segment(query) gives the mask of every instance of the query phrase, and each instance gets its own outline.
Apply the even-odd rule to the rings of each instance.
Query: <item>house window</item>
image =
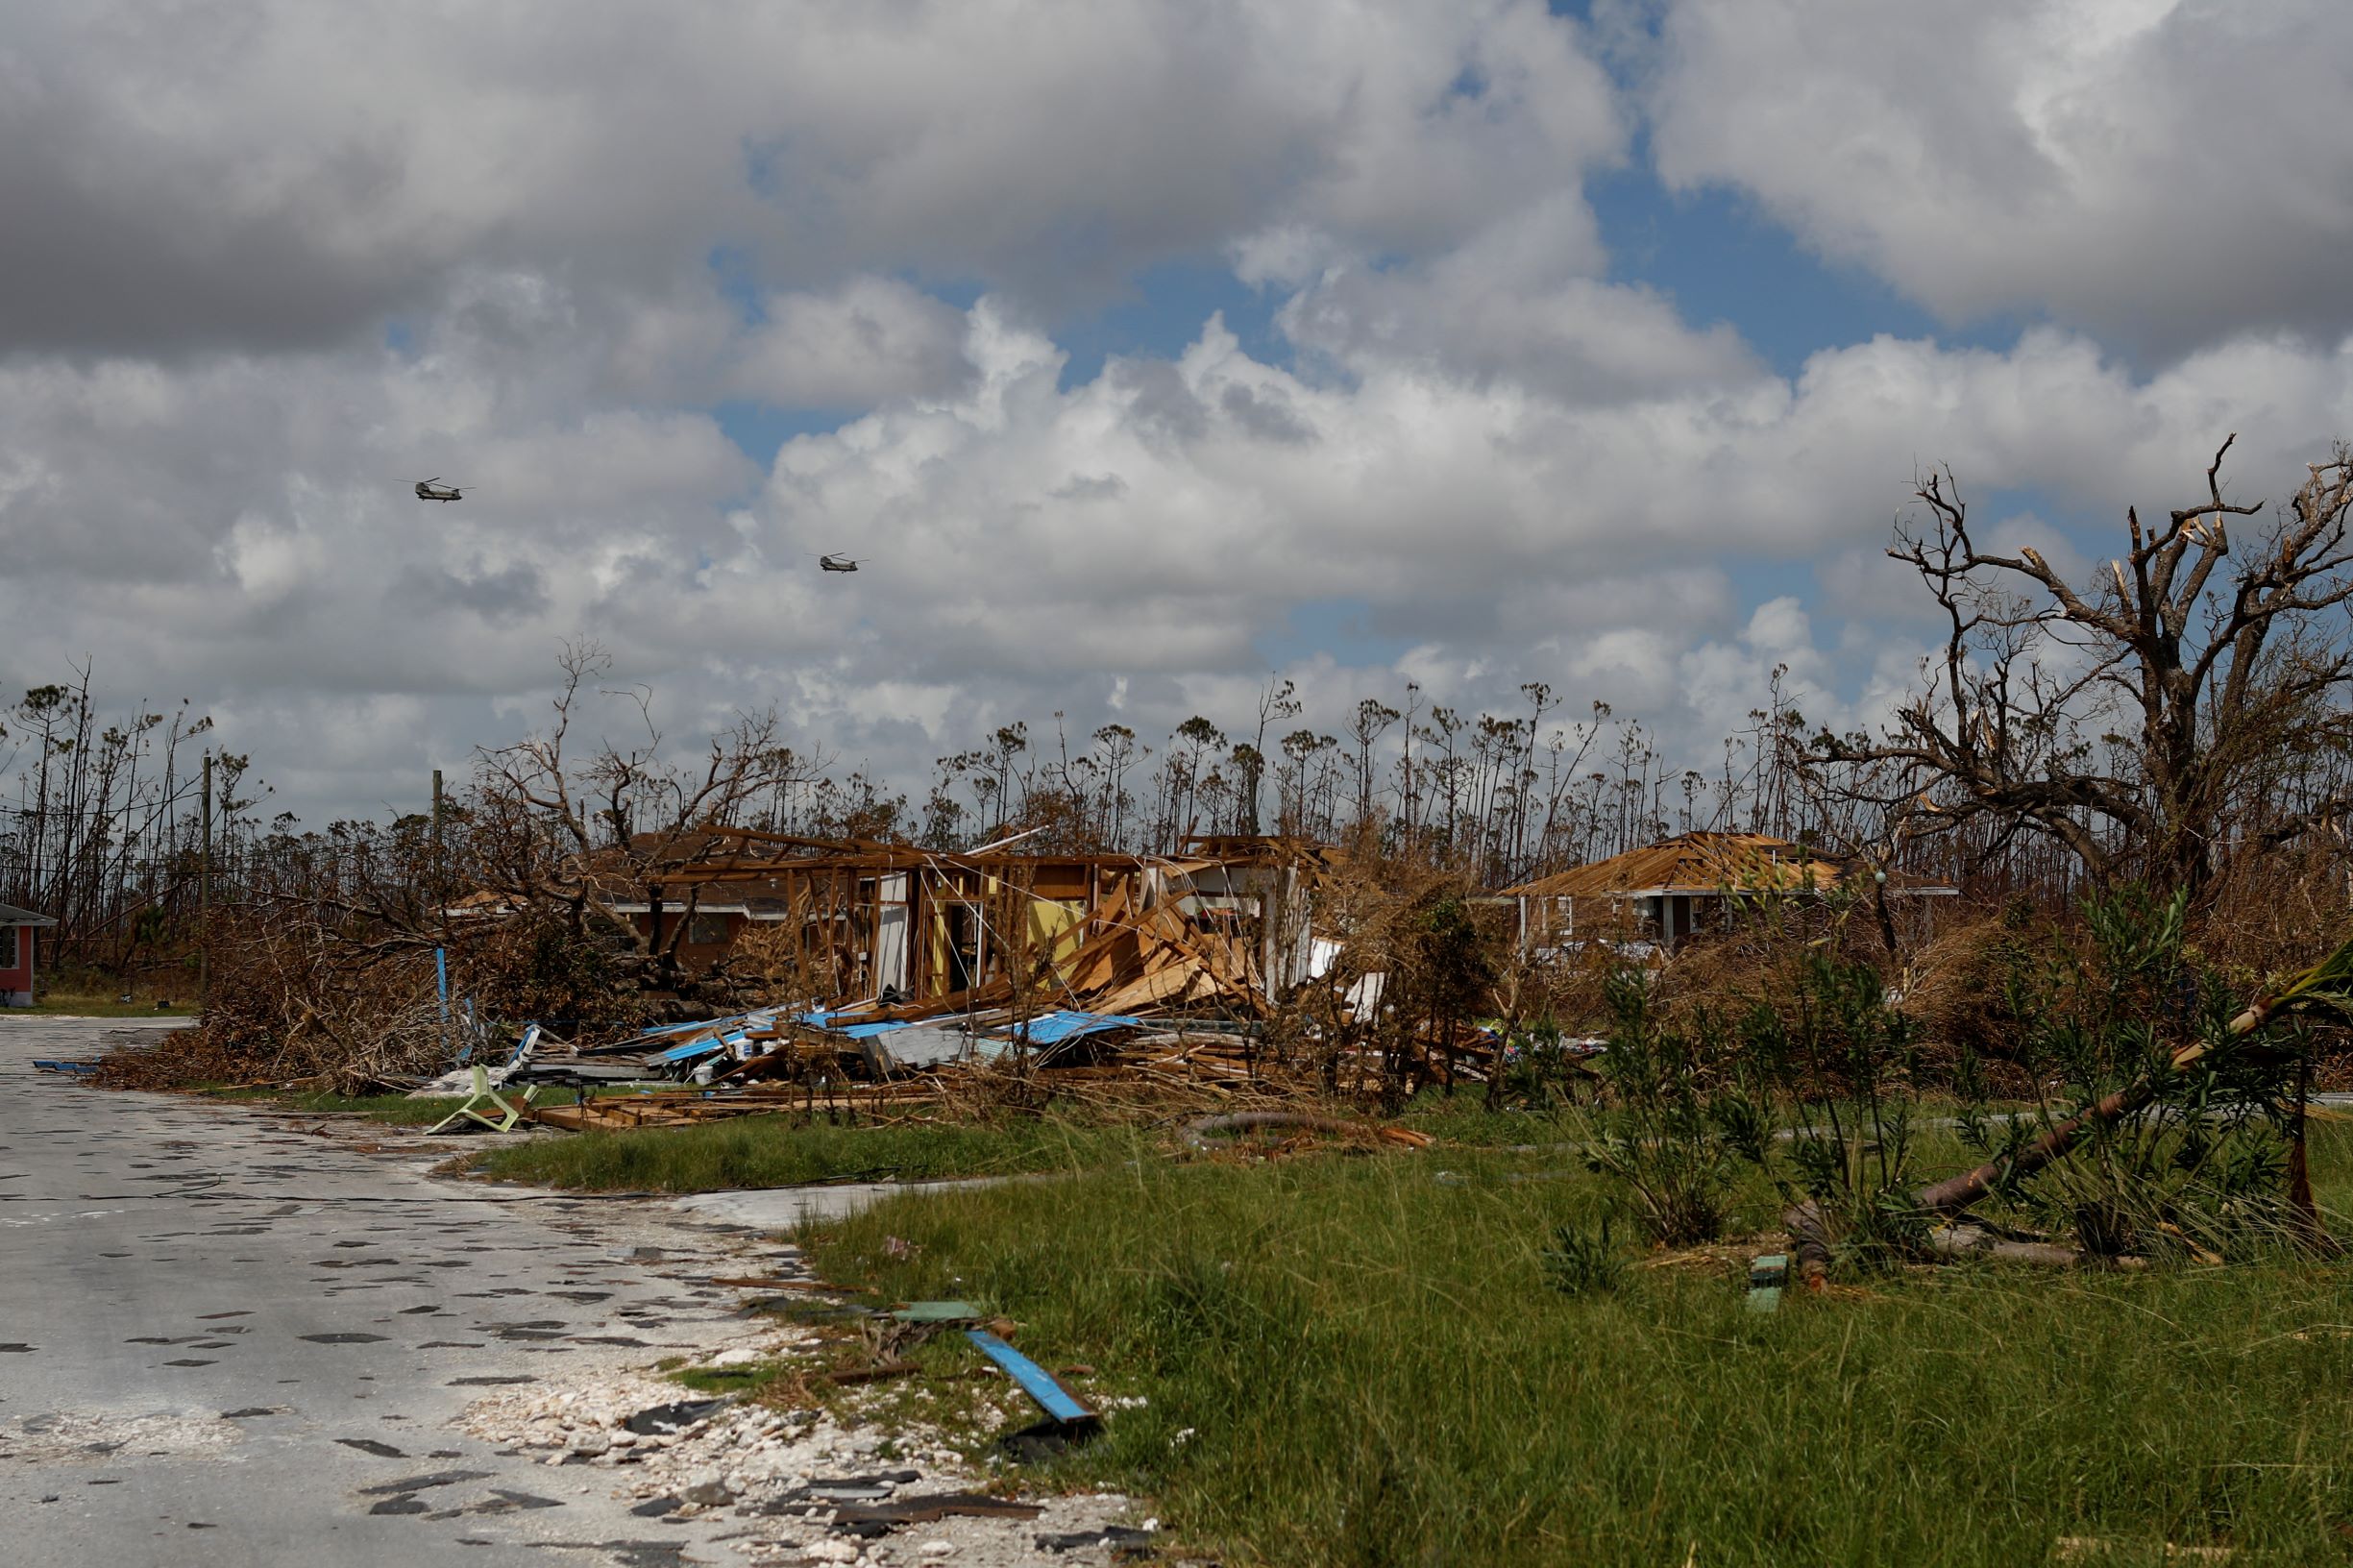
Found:
[[[729,935],[728,916],[699,913],[690,922],[685,941],[689,945],[720,945],[727,943]]]
[[[22,928],[13,925],[0,926],[0,970],[10,970],[18,968],[21,962],[19,955],[19,933]]]

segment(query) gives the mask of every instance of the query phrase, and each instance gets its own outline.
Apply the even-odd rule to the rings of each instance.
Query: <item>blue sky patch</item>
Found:
[[[1335,598],[1300,602],[1289,607],[1286,625],[1262,632],[1254,644],[1260,661],[1274,670],[1291,669],[1322,653],[1344,665],[1374,667],[1390,664],[1414,646],[1414,639],[1377,631],[1375,606],[1360,598]]]
[[[1780,375],[1793,378],[1816,351],[1867,341],[1880,332],[1907,338],[1933,337],[1948,345],[2006,349],[2022,324],[2002,319],[1951,328],[1858,268],[1825,262],[1744,197],[1716,187],[1679,195],[1663,187],[1644,158],[1623,170],[1598,175],[1585,185],[1610,257],[1611,281],[1649,285],[1672,297],[1685,319],[1697,329],[1726,321]]]
[[[1199,336],[1202,326],[1219,311],[1246,353],[1259,361],[1288,367],[1291,351],[1273,322],[1285,296],[1244,284],[1223,261],[1169,262],[1140,274],[1127,296],[1091,313],[1052,325],[1054,338],[1068,355],[1060,382],[1064,389],[1086,384],[1099,376],[1106,358],[1115,355],[1148,355],[1172,359]]]

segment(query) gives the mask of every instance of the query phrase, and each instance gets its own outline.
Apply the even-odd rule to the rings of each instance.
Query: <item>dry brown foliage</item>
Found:
[[[2353,867],[2333,835],[2312,835],[2292,845],[2240,858],[2198,919],[2193,940],[2204,960],[2251,991],[2305,968],[2353,931]]]
[[[1799,992],[1796,976],[1804,954],[1827,946],[1878,971],[1895,1005],[1919,1027],[1916,1073],[1924,1084],[1951,1083],[1965,1055],[1975,1055],[1999,1078],[2001,1063],[2011,1054],[2013,1028],[2005,1011],[2004,990],[2011,965],[2030,943],[2052,941],[2049,923],[2023,904],[2005,912],[1947,905],[1932,923],[1915,917],[1897,923],[1899,943],[1892,950],[1873,911],[1862,901],[1847,908],[1792,900],[1774,907],[1749,909],[1718,930],[1686,942],[1656,975],[1656,992],[1663,1017],[1689,1028],[1703,1012],[1733,1020],[1760,1003],[1784,1008]]]
[[[646,998],[614,983],[601,949],[574,938],[559,922],[521,918],[454,929],[447,945],[452,995],[461,1003],[444,1019],[431,943],[315,905],[268,904],[223,913],[213,922],[211,994],[202,1023],[149,1049],[109,1060],[101,1080],[128,1087],[305,1082],[344,1093],[445,1071],[465,1042],[463,1000],[472,999],[477,1017],[542,1021],[596,1039],[627,1033],[648,1012]]]
[[[360,1092],[388,1074],[438,1073],[450,1053],[442,1027],[430,952],[391,952],[371,963],[355,963],[315,925],[242,919],[223,922],[215,937],[212,995],[201,1026],[172,1035],[162,1046],[107,1059],[101,1080],[129,1087],[154,1088],[205,1083],[250,1084],[305,1081],[341,1092]]]

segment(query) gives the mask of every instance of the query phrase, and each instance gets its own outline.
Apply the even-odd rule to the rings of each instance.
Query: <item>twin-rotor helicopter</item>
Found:
[[[418,500],[447,503],[463,500],[463,487],[455,483],[445,483],[437,477],[415,482],[414,493]],[[827,573],[855,573],[860,569],[861,561],[840,552],[829,552],[818,557],[821,570]]]

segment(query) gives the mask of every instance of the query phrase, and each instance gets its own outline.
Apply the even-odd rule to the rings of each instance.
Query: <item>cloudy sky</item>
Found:
[[[919,790],[929,760],[1010,720],[1127,723],[1153,739],[1194,712],[1238,723],[1271,670],[1294,676],[1328,728],[1357,695],[1505,704],[1527,679],[1638,716],[1703,762],[1782,663],[1809,716],[1852,723],[1883,709],[1933,629],[1880,552],[1917,468],[1950,463],[1991,530],[2081,564],[2110,553],[2125,504],[2175,504],[2236,429],[2235,499],[2279,498],[2353,423],[2353,9],[2337,0],[2011,0],[1892,6],[1881,0],[709,0],[691,6],[540,0],[357,7],[305,0],[0,0],[0,692],[53,678],[86,654],[115,698],[192,698],[307,818],[415,804],[427,772],[538,720],[562,641],[592,634],[687,737],[740,707],[778,706],[795,735]],[[479,487],[447,507],[409,493],[429,474]],[[856,576],[819,575],[823,551],[866,559]]]

